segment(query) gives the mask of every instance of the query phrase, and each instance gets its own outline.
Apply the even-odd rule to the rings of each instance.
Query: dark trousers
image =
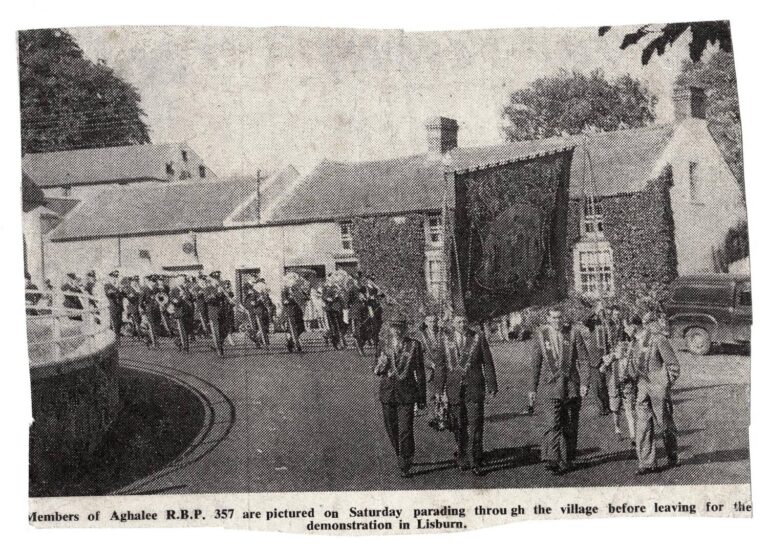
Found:
[[[179,349],[185,351],[189,351],[190,345],[189,334],[186,326],[184,316],[176,317],[173,320],[176,327],[177,337],[177,345]]]
[[[581,398],[556,399],[552,398],[546,403],[545,412],[547,422],[542,449],[542,459],[548,463],[560,465],[569,465],[575,458],[577,449],[579,414],[581,406]]]
[[[610,401],[607,380],[607,374],[599,371],[600,370],[595,368],[591,375],[596,382],[595,387],[595,393],[602,412],[606,412],[610,411]]]
[[[406,471],[411,467],[415,450],[415,446],[413,429],[414,415],[414,403],[401,404],[393,402],[382,402],[382,407],[385,430],[398,458],[398,465],[401,470]]]
[[[211,334],[214,348],[221,357],[224,353],[224,346],[223,342],[226,337],[224,334],[221,322],[222,321],[223,313],[219,307],[208,305],[208,314]]]
[[[182,311],[182,321],[185,330],[187,334],[187,338],[194,341],[194,329],[195,325],[194,310],[194,305],[190,302],[185,302]]]
[[[483,453],[484,407],[484,402],[463,402],[451,403],[448,407],[448,413],[457,448],[457,460],[460,466],[480,467],[482,465]]]
[[[120,341],[123,319],[123,313],[122,309],[115,309],[109,308],[110,320],[110,327],[114,332],[116,341],[119,345]]]

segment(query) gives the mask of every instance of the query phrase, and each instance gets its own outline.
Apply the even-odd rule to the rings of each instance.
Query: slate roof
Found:
[[[257,191],[256,178],[212,182],[169,184],[154,186],[130,186],[107,189],[97,195],[86,199],[51,234],[51,239],[55,241],[101,237],[192,231],[224,227],[224,220],[240,205]]]
[[[104,237],[213,230],[233,225],[257,224],[259,220],[256,198],[260,195],[262,204],[267,208],[275,193],[298,177],[296,170],[290,165],[258,184],[257,177],[245,177],[228,180],[165,184],[154,186],[126,186],[106,189],[99,194],[85,199],[50,235],[51,240],[58,241]],[[264,192],[258,193],[260,184]]]
[[[425,154],[369,162],[345,163],[324,160],[306,177],[299,180],[276,201],[265,220],[276,223],[315,220],[329,220],[352,216],[432,210],[441,209],[445,189],[443,161]],[[607,196],[638,192],[645,188],[662,153],[674,130],[673,124],[594,134],[587,137],[586,148],[583,137],[559,137],[472,148],[457,148],[450,151],[450,170],[461,173],[574,148],[570,179],[571,197],[581,197],[583,184],[589,189],[593,186],[599,196]],[[587,150],[591,159],[592,171],[585,162]],[[594,177],[584,177],[592,172]]]
[[[146,144],[114,147],[71,150],[23,155],[22,162],[23,169],[43,188],[56,186],[124,182],[149,181],[169,181],[169,176],[166,172],[166,163],[178,160],[182,149],[186,150],[196,162],[191,168],[193,179],[197,174],[197,164],[202,164],[198,157],[186,144],[174,143]],[[207,177],[216,178],[209,168]]]
[[[107,190],[83,202],[51,235],[52,240],[64,240],[125,235],[207,230],[242,224],[280,224],[339,219],[345,217],[438,210],[442,207],[445,185],[443,160],[425,153],[406,157],[355,163],[323,161],[303,179],[294,172],[281,173],[262,183],[261,202],[257,210],[253,202],[258,186],[255,178],[224,181],[211,181],[151,186],[129,186]],[[657,164],[674,131],[674,125],[661,125],[639,129],[593,134],[587,137],[586,146],[583,137],[542,139],[487,147],[457,148],[450,152],[450,170],[460,173],[524,159],[574,149],[570,180],[571,197],[581,197],[583,185],[593,186],[599,196],[608,196],[642,191],[653,176]],[[593,169],[589,171],[585,162],[588,150]],[[584,175],[593,172],[593,178]]]
[[[80,199],[66,198],[61,198],[47,197],[44,201],[46,207],[62,217],[66,215],[80,203]]]
[[[44,193],[34,180],[25,172],[22,172],[22,208],[24,212],[28,212],[45,203]]]

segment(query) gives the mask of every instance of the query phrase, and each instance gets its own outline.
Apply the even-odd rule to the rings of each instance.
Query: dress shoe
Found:
[[[643,467],[638,469],[635,473],[636,476],[643,476],[657,472],[656,468],[647,467]]]

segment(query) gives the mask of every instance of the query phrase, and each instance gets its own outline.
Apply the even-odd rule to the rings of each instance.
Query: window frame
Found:
[[[427,248],[442,248],[444,244],[444,222],[442,213],[428,213],[425,217],[425,222],[424,226],[425,234],[425,241]],[[437,223],[433,225],[433,220],[437,220]]]
[[[447,295],[447,275],[445,258],[441,250],[432,250],[425,253],[424,272],[425,283],[427,294],[432,298],[439,301],[444,299]],[[435,263],[439,267],[434,272],[431,268]]]
[[[338,222],[341,250],[345,253],[354,253],[353,234],[353,222],[350,220],[341,220]]]
[[[581,242],[577,243],[573,250],[573,280],[575,290],[583,295],[595,297],[609,297],[615,295],[615,263],[613,249],[608,241],[603,241]],[[582,255],[597,255],[597,262],[589,263],[582,263]],[[600,257],[607,255],[608,261],[602,266]],[[585,266],[588,270],[582,270]]]
[[[592,196],[587,196],[581,211],[581,234],[588,237],[595,237],[602,238],[604,235],[604,214],[600,198]]]

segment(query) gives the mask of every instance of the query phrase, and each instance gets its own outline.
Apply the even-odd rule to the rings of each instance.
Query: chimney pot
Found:
[[[447,152],[458,147],[457,137],[458,129],[458,124],[456,120],[444,117],[435,117],[430,119],[426,122],[428,153],[441,157]]]
[[[680,87],[676,87],[673,93],[673,97],[675,120],[679,122],[689,118],[706,119],[706,94],[703,88],[691,86]]]

